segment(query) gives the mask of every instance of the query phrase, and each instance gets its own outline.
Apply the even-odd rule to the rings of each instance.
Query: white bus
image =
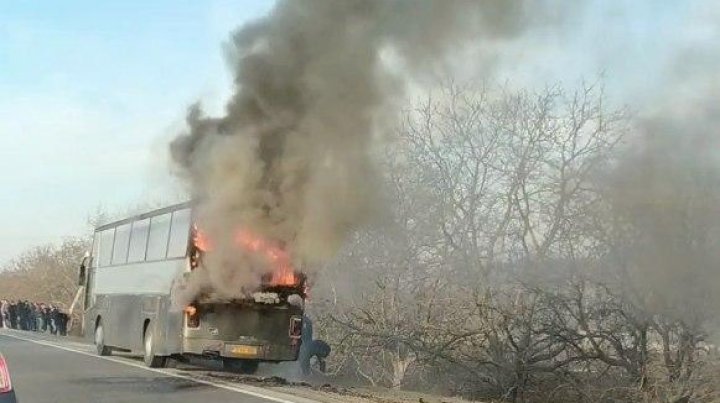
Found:
[[[203,252],[195,242],[192,203],[185,203],[157,210],[98,227],[95,231],[92,252],[81,264],[79,280],[84,289],[83,333],[94,341],[99,355],[109,355],[113,350],[143,353],[146,365],[153,367],[165,366],[169,358],[181,359],[188,355],[202,355],[222,359],[226,366],[253,373],[260,361],[295,361],[298,355],[302,325],[305,277],[300,273],[292,272],[297,280],[290,285],[267,285],[258,290],[276,297],[257,301],[251,299],[231,300],[214,300],[202,297],[183,309],[172,306],[172,299],[176,284],[202,263]]]

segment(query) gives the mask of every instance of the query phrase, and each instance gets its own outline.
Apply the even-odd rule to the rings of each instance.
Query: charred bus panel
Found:
[[[226,358],[235,358],[268,361],[293,361],[297,359],[300,345],[300,325],[303,312],[301,307],[285,304],[263,304],[242,302],[244,303],[213,303],[199,304],[193,314],[187,313],[187,325],[184,331],[183,351],[187,353]]]
[[[201,296],[185,309],[185,327],[183,335],[183,352],[225,358],[247,359],[265,361],[295,361],[298,357],[300,345],[303,313],[303,301],[305,297],[305,277],[297,273],[298,282],[293,286],[280,286],[264,285],[249,298],[228,300],[205,294]]]

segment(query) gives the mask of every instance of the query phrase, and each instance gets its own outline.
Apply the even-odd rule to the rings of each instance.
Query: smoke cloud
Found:
[[[268,16],[243,26],[232,37],[226,51],[234,70],[236,91],[221,118],[204,117],[200,106],[192,107],[187,117],[188,131],[171,142],[171,155],[189,184],[193,197],[200,202],[198,221],[215,245],[206,260],[207,280],[218,291],[230,295],[257,284],[259,274],[267,270],[267,263],[239,251],[233,243],[234,232],[240,227],[266,239],[277,241],[287,249],[296,265],[320,263],[334,254],[350,232],[374,218],[382,208],[378,203],[379,174],[371,153],[377,140],[387,136],[407,79],[426,71],[469,43],[509,41],[540,21],[549,21],[520,1],[491,0],[487,1],[457,0],[446,2],[427,0],[280,0]]]
[[[717,108],[707,108],[707,104],[698,106],[699,110],[691,117],[677,120],[659,117],[642,122],[640,138],[618,168],[615,203],[624,220],[630,224],[629,231],[633,241],[624,246],[630,270],[652,308],[682,316],[688,314],[687,310],[705,310],[704,304],[715,305],[718,301],[716,296],[720,288],[720,274],[717,269],[720,262],[720,253],[716,246],[720,238],[720,163],[717,152],[720,148],[720,137],[717,132],[720,122]]]
[[[675,52],[657,88],[642,106],[635,135],[613,174],[612,201],[622,220],[629,224],[622,239],[630,240],[620,248],[629,273],[633,278],[632,285],[650,309],[693,323],[716,315],[720,292],[720,251],[717,247],[720,237],[720,111],[716,101],[720,95],[720,50],[715,39],[704,44],[693,37],[691,43]],[[715,29],[714,38],[720,32]]]

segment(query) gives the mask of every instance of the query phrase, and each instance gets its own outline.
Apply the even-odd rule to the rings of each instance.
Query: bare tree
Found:
[[[323,319],[323,331],[335,348],[333,367],[337,374],[351,374],[374,384],[405,388],[434,375],[453,392],[479,398],[498,398],[517,402],[536,401],[710,401],[716,394],[706,368],[712,363],[706,331],[714,298],[708,285],[697,282],[713,278],[718,229],[715,218],[708,218],[708,208],[720,198],[708,189],[708,174],[716,170],[668,172],[685,194],[677,197],[667,185],[643,186],[650,173],[636,163],[628,164],[624,140],[629,130],[625,111],[607,111],[600,86],[589,85],[571,93],[554,86],[538,93],[450,85],[405,113],[396,142],[388,148],[386,158],[388,204],[394,207],[382,226],[361,231],[324,274],[323,285],[315,291],[321,302],[315,306]],[[699,277],[688,280],[688,271],[679,269],[691,261]],[[698,295],[688,296],[688,286],[672,288],[681,282],[697,285]],[[608,178],[608,172],[622,172],[621,187]],[[688,178],[705,177],[704,185],[688,187]],[[671,210],[657,200],[670,200]]]
[[[32,248],[7,264],[0,273],[0,294],[3,298],[16,299],[26,299],[34,301],[60,304],[68,308],[77,290],[77,271],[81,260],[84,254],[89,248],[89,240],[82,238],[68,238],[57,246],[48,245]]]
[[[607,112],[603,106],[602,88],[588,86],[569,94],[557,87],[538,93],[481,90],[451,86],[406,114],[400,135],[403,145],[402,158],[412,165],[417,175],[411,180],[437,196],[440,232],[453,253],[461,255],[462,266],[485,273],[493,267],[522,259],[540,260],[561,254],[574,256],[593,247],[589,210],[601,197],[592,182],[598,171],[607,166],[625,132],[625,115],[623,111]]]
[[[493,386],[499,395],[522,399],[536,373],[548,373],[569,363],[565,346],[550,337],[539,319],[549,317],[544,295],[509,298],[515,291],[508,287],[492,290],[512,276],[513,267],[561,257],[590,255],[596,241],[591,230],[598,193],[592,183],[593,175],[607,163],[623,134],[622,112],[607,114],[602,107],[602,92],[591,86],[569,96],[556,87],[537,94],[449,86],[407,113],[399,130],[399,141],[389,147],[386,160],[389,205],[394,206],[390,228],[362,233],[335,264],[338,273],[351,273],[353,290],[337,291],[343,280],[325,276],[333,303],[323,307],[342,336],[334,344],[367,381],[401,387],[408,369],[451,362]]]

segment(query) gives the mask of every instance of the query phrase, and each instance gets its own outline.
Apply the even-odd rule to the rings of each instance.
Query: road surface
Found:
[[[216,380],[207,377],[207,371],[188,369],[150,369],[143,366],[142,359],[126,355],[122,356],[99,357],[94,354],[93,346],[70,340],[25,332],[2,329],[0,333],[0,351],[5,357],[8,363],[14,387],[21,403],[146,402],[201,403],[224,402],[268,403],[316,403],[315,400],[288,395],[266,388]]]

